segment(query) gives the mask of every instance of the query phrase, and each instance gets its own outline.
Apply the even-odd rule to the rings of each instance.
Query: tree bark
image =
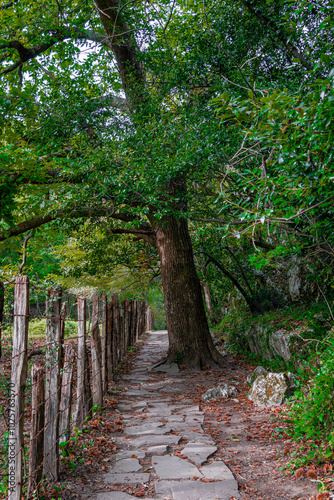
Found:
[[[177,362],[191,368],[200,369],[207,365],[215,367],[228,365],[215,348],[210,333],[205,312],[200,282],[196,272],[191,241],[186,218],[164,217],[162,222],[156,229],[157,248],[159,253],[161,265],[161,274],[164,296],[167,327],[169,338],[169,349],[167,362]]]

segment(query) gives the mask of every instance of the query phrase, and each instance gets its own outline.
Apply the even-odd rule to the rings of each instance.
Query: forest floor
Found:
[[[257,408],[247,397],[248,386],[245,378],[255,368],[238,356],[230,357],[231,370],[204,370],[200,372],[181,370],[175,379],[175,384],[166,385],[165,374],[150,371],[143,377],[144,370],[138,370],[138,360],[144,355],[143,359],[148,360],[146,334],[140,341],[124,366],[112,394],[106,398],[107,409],[87,424],[85,431],[74,445],[69,457],[65,461],[57,498],[95,498],[103,500],[118,498],[158,498],[154,485],[156,481],[151,454],[143,446],[144,456],[138,456],[142,472],[150,474],[151,480],[143,484],[130,485],[106,480],[116,463],[116,453],[124,453],[124,447],[128,446],[131,458],[138,458],[135,451],[131,456],[131,436],[127,435],[129,426],[152,421],[152,415],[146,413],[147,409],[142,405],[145,400],[154,405],[158,395],[175,408],[179,408],[187,402],[198,406],[204,414],[203,430],[205,436],[211,436],[218,449],[208,461],[222,461],[229,467],[238,483],[239,497],[243,500],[322,500],[334,498],[330,492],[333,486],[331,463],[324,466],[288,467],[298,447],[287,435],[285,422],[282,417],[285,407],[266,409]],[[212,399],[208,402],[202,402],[201,395],[219,383],[228,383],[238,388],[238,395],[232,399]],[[167,451],[170,455],[186,459],[182,452],[186,441],[182,438],[180,442]],[[321,483],[330,491],[320,493],[318,487]],[[175,425],[170,434],[177,436],[180,432]],[[157,421],[163,421],[163,415],[156,415]],[[82,451],[83,443],[87,452],[83,458]],[[128,415],[138,406],[131,419]],[[69,467],[72,463],[73,473],[69,473]],[[201,481],[211,481],[202,477]],[[161,359],[165,353],[161,350]],[[159,498],[172,498],[168,496]]]

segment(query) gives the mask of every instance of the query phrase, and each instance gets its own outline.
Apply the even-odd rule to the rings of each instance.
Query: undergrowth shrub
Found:
[[[245,335],[251,322],[252,318],[248,309],[240,307],[238,310],[232,310],[226,315],[215,329],[214,333],[217,338],[225,343],[226,347],[235,352],[246,354],[249,350],[248,344]]]
[[[334,330],[332,329],[330,334],[327,338],[323,351],[319,354],[317,368],[313,376],[295,395],[289,406],[289,416],[292,424],[290,428],[290,434],[295,440],[310,439],[320,443],[322,451],[322,456],[324,460],[330,458],[334,455]]]

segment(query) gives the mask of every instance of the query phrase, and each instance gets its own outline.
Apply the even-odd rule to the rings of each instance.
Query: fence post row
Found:
[[[59,479],[59,444],[68,442],[70,435],[74,360],[77,352],[72,345],[67,345],[63,353],[66,309],[65,301],[61,307],[62,291],[49,290],[46,305],[47,317],[46,340],[46,360],[45,367],[39,364],[33,365],[31,370],[32,388],[32,400],[29,467],[28,496],[39,495],[38,489],[43,475],[52,483]],[[101,298],[102,339],[99,328],[99,296],[93,296],[93,306],[91,320],[92,391],[91,392],[89,362],[87,349],[86,320],[87,300],[81,296],[77,298],[78,316],[77,396],[75,413],[72,423],[81,429],[86,417],[92,415],[92,402],[101,407],[103,403],[103,396],[108,390],[108,383],[112,381],[114,372],[130,346],[134,344],[145,330],[152,330],[154,325],[154,316],[144,301],[123,300],[120,305],[118,295],[113,295],[111,302],[107,303],[107,298],[104,294]],[[27,350],[29,311],[29,278],[25,276],[16,277],[14,296],[14,320],[11,383],[11,397],[9,407],[9,489],[8,500],[22,500],[23,472],[23,461],[24,397],[27,375]],[[0,329],[3,291],[0,282]]]
[[[102,294],[101,298],[102,312],[102,335],[101,340],[102,354],[101,358],[102,372],[102,383],[103,395],[107,394],[108,388],[108,353],[107,344],[109,340],[107,330],[108,332],[107,301],[107,296]]]
[[[60,388],[60,372],[62,341],[61,336],[62,321],[61,320],[61,291],[51,290],[46,304],[47,314],[47,321],[46,338],[47,342],[46,349],[46,374],[45,397],[45,426],[44,449],[44,475],[49,481],[53,482],[58,480],[59,472],[59,412]]]
[[[113,331],[113,317],[112,302],[107,303],[107,317],[106,340],[106,352],[107,374],[107,383],[112,382],[113,378],[113,368],[114,364],[113,349],[114,342]]]
[[[8,471],[9,475],[8,482],[8,500],[21,500],[22,492],[23,470],[22,472],[24,441],[23,435],[24,423],[24,397],[27,375],[27,346],[29,314],[29,280],[28,276],[18,276],[15,281],[14,298],[14,315],[13,338],[11,376],[8,427]]]

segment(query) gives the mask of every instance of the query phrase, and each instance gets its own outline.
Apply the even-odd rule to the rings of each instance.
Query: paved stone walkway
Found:
[[[220,460],[215,459],[216,446],[212,438],[204,433],[202,426],[205,414],[190,400],[185,399],[173,404],[173,395],[183,393],[182,386],[190,381],[179,376],[177,366],[152,368],[163,356],[168,346],[167,331],[151,333],[144,347],[134,361],[131,375],[121,377],[126,384],[125,394],[118,408],[125,427],[123,436],[116,438],[117,450],[116,463],[103,478],[107,486],[132,485],[140,487],[154,483],[155,500],[227,500],[240,498],[237,483],[228,467]],[[95,500],[127,500],[138,498],[120,491],[110,491],[94,495]],[[158,373],[162,374],[158,382],[152,381]],[[140,463],[141,459],[146,459],[144,467]],[[144,498],[150,498],[144,493]],[[147,465],[147,458],[151,463]]]

